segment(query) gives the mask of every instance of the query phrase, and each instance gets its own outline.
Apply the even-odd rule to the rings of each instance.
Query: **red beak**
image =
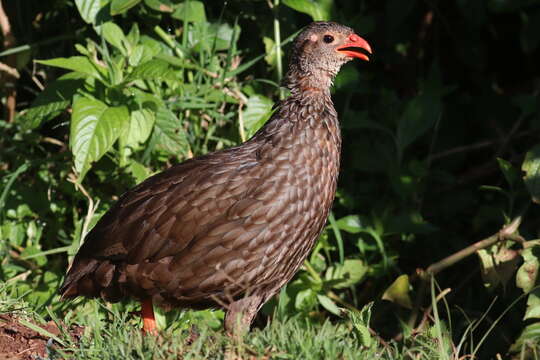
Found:
[[[362,52],[359,51],[359,49],[363,49],[370,54],[372,54],[371,48],[367,41],[357,35],[353,33],[348,38],[349,42],[343,45],[338,47],[336,50],[343,53],[348,56],[358,58],[366,61],[370,61],[369,60],[368,56]]]

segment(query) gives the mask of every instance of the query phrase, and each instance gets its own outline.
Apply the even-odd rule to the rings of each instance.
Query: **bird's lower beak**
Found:
[[[369,62],[369,57],[365,53],[360,50],[362,50],[370,54],[372,54],[371,48],[367,41],[355,34],[351,34],[348,38],[348,42],[346,44],[339,46],[336,50],[350,57],[355,57]]]

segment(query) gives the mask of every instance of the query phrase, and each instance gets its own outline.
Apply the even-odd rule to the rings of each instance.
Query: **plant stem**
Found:
[[[479,250],[484,249],[492,245],[501,240],[513,240],[519,242],[521,238],[513,235],[521,222],[521,216],[517,216],[510,224],[506,226],[499,232],[485,239],[479,241],[447,257],[429,266],[424,273],[428,277],[431,275],[435,275],[439,272],[471,255]]]
[[[319,275],[307,260],[305,262],[304,260],[304,265],[309,274],[319,283],[323,282],[322,281],[321,277]]]
[[[276,66],[278,81],[280,84],[283,76],[282,56],[281,51],[281,39],[279,17],[278,19],[279,0],[274,0],[273,8],[274,16],[274,22],[273,20],[274,28],[274,34],[276,61]],[[280,86],[279,91],[279,98],[282,99],[284,98],[284,91]]]

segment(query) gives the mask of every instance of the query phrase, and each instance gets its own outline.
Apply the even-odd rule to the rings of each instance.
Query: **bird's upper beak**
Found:
[[[369,62],[369,57],[358,49],[364,49],[367,53],[372,54],[371,48],[367,41],[357,35],[353,33],[347,38],[348,42],[343,45],[339,46],[336,50],[346,55],[351,57],[355,57]]]

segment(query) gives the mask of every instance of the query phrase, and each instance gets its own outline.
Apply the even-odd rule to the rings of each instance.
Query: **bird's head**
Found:
[[[285,85],[291,89],[300,81],[304,80],[310,84],[306,86],[324,89],[330,87],[333,79],[343,64],[355,58],[369,61],[368,54],[372,54],[370,45],[350,28],[334,22],[314,22],[306,27],[294,40],[289,65],[289,70],[285,79]]]

